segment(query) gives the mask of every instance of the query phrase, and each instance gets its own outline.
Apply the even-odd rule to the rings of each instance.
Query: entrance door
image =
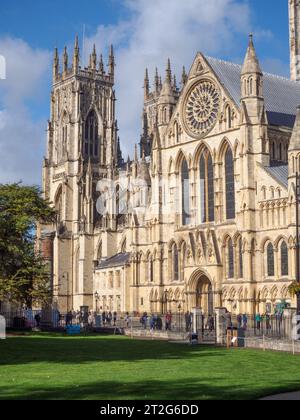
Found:
[[[197,283],[196,292],[196,307],[202,309],[203,313],[207,315],[213,315],[214,313],[214,298],[212,285],[210,281],[206,276],[202,276],[198,281]]]

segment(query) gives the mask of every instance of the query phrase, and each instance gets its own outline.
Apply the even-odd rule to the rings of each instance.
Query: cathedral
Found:
[[[77,310],[84,306],[96,311],[173,313],[200,308],[206,313],[212,313],[215,308],[225,308],[234,313],[272,313],[278,303],[296,306],[287,289],[296,278],[296,176],[300,169],[300,0],[289,0],[290,24],[291,80],[263,72],[255,50],[252,34],[242,66],[197,53],[188,73],[184,67],[179,88],[169,60],[163,77],[156,71],[153,85],[146,70],[144,84],[143,126],[139,146],[135,148],[133,160],[123,161],[115,109],[115,53],[111,46],[107,67],[93,48],[88,67],[81,67],[79,45],[76,39],[71,61],[66,48],[61,59],[56,49],[54,59],[50,118],[47,131],[47,154],[43,166],[43,192],[57,210],[57,225],[39,227],[39,246],[51,269],[54,302],[61,311]]]

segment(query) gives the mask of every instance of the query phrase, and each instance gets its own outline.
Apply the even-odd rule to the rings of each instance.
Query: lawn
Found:
[[[22,337],[11,337],[4,341],[0,341],[0,399],[119,399],[177,399],[196,400],[215,399],[253,399],[284,391],[300,390],[300,357],[287,354],[242,349],[238,350],[228,350],[224,348],[204,347],[193,347],[183,344],[173,344],[165,342],[133,340],[122,337],[102,337],[98,336],[80,337],[67,337],[59,335],[31,335]]]

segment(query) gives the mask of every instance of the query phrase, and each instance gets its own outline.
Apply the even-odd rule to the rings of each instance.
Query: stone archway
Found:
[[[190,303],[190,309],[196,308],[202,310],[204,314],[213,315],[215,306],[213,286],[211,281],[207,275],[202,272],[198,272],[193,275],[191,279],[189,287]]]

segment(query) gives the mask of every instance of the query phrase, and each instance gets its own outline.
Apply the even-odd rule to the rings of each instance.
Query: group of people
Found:
[[[261,314],[257,312],[254,316],[254,320],[251,316],[251,321],[254,321],[253,323],[251,322],[251,327],[259,331],[262,329],[271,330],[272,328],[272,319],[275,319],[277,326],[281,324],[283,319],[283,313],[275,313],[274,317],[269,313]],[[242,329],[247,330],[249,325],[250,320],[246,314],[238,314],[236,318],[237,324],[238,329]],[[227,320],[227,328],[231,328],[234,327],[230,313],[229,312],[226,314]]]
[[[162,331],[164,326],[166,331],[171,331],[172,329],[173,316],[171,312],[169,311],[164,317],[164,319],[160,316],[156,314],[152,314],[150,317],[146,312],[140,317],[140,322],[143,328],[147,329],[148,324],[149,326],[152,331],[156,330],[158,331]]]

